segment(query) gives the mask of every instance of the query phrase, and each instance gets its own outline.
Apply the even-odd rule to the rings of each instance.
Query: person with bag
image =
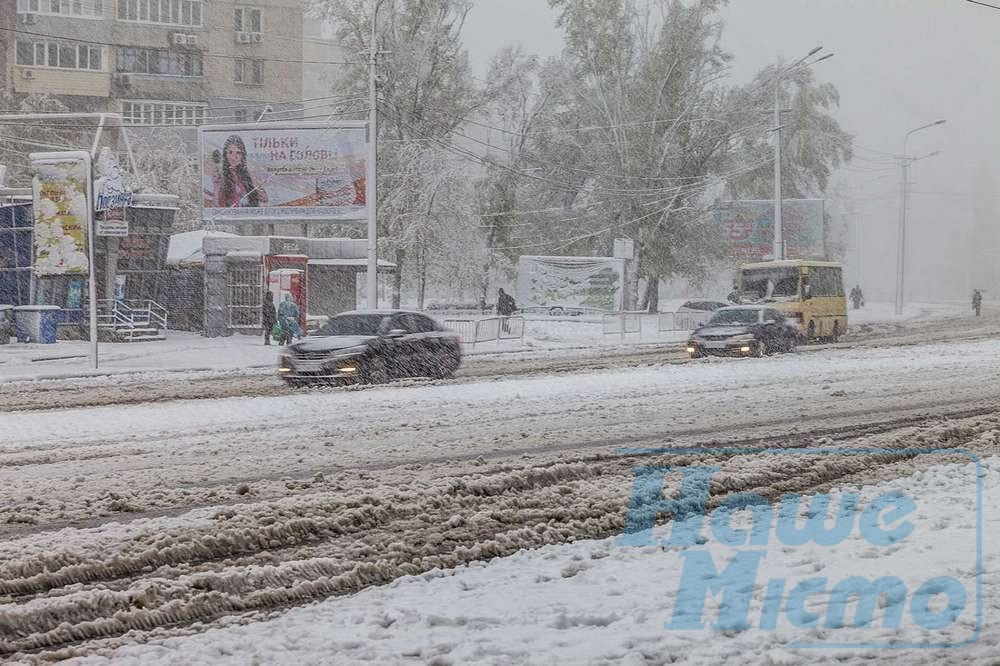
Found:
[[[301,329],[298,322],[300,313],[299,307],[292,298],[290,294],[285,294],[284,299],[278,307],[277,312],[278,321],[283,333],[281,343],[285,345],[290,344],[295,337],[302,338]]]
[[[271,342],[271,338],[274,333],[274,328],[277,323],[277,316],[275,306],[273,300],[273,293],[269,291],[265,291],[263,295],[262,312],[262,325],[265,345],[270,346]]]

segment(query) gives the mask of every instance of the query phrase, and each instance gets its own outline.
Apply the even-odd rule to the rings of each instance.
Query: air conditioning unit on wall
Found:
[[[32,13],[27,13],[22,15],[22,19],[23,23],[29,25],[37,23],[37,16]]]
[[[188,45],[188,35],[184,33],[172,33],[172,43],[175,45]]]
[[[239,32],[241,33],[237,33],[237,39],[238,43],[245,44],[249,44],[251,40],[249,34],[244,32]]]
[[[20,71],[22,79],[27,80],[34,80],[34,71],[29,69],[22,69]]]
[[[252,33],[251,35],[251,39],[252,43],[258,44],[262,42],[262,34],[260,33]]]

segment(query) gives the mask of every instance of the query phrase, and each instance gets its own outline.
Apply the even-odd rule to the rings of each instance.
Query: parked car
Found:
[[[695,330],[688,341],[687,352],[693,358],[709,355],[761,356],[776,352],[789,352],[794,350],[798,335],[797,326],[791,322],[777,309],[759,305],[723,307],[715,311],[707,324]]]
[[[419,376],[442,378],[451,376],[461,363],[461,349],[458,335],[444,329],[432,319],[421,313],[398,310],[348,311],[332,317],[311,336],[292,345],[279,358],[278,374],[290,385],[298,386],[313,383],[383,383],[395,378]]]

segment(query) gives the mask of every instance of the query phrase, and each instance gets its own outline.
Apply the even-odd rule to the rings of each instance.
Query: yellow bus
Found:
[[[785,312],[789,318],[797,320],[802,338],[807,341],[819,339],[837,340],[847,329],[847,303],[843,283],[843,268],[841,264],[833,262],[802,260],[784,260],[749,264],[739,267],[738,294],[740,303],[771,303],[775,309]]]

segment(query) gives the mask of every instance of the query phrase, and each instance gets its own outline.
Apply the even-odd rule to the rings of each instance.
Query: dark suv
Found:
[[[303,385],[311,383],[383,383],[393,378],[420,376],[436,378],[450,377],[459,366],[461,359],[461,346],[457,335],[444,329],[431,318],[416,312],[389,310],[344,312],[331,318],[311,336],[293,345],[279,358],[278,374],[291,385]]]
[[[688,342],[687,352],[693,358],[709,355],[761,356],[775,352],[788,352],[794,350],[797,339],[797,329],[780,310],[759,305],[725,307],[716,310],[707,323],[694,331]]]

